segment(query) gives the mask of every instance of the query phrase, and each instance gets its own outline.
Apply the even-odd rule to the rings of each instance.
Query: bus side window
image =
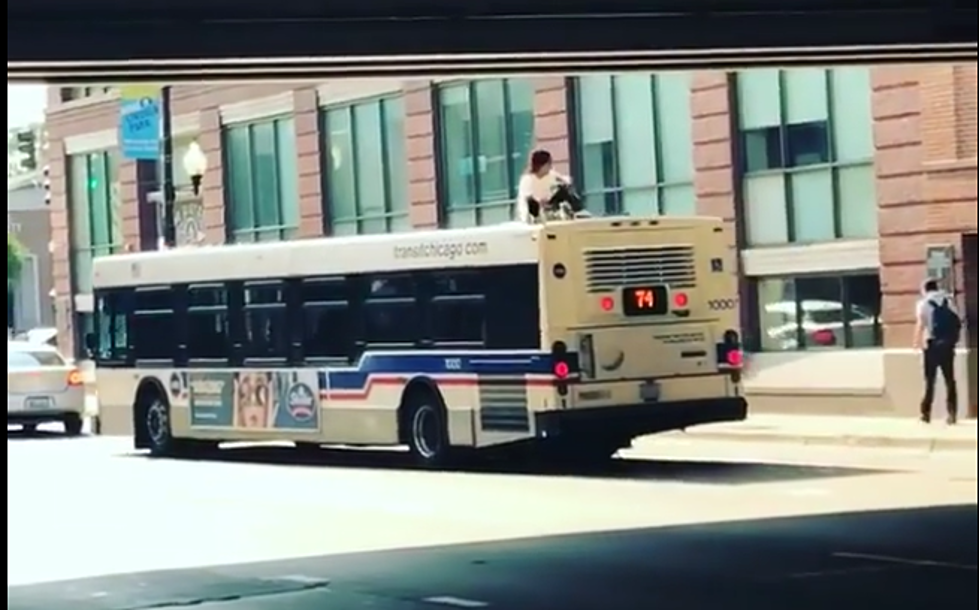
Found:
[[[128,324],[130,296],[131,292],[127,290],[113,290],[97,295],[96,317],[97,349],[94,355],[99,363],[121,363],[126,361],[128,353]]]
[[[415,347],[422,333],[420,329],[415,281],[413,277],[406,275],[369,275],[363,277],[367,294],[363,304],[363,328],[362,343],[366,346],[398,348]]]
[[[485,278],[487,297],[487,331],[488,341],[486,347],[490,349],[540,349],[540,319],[538,266],[533,264],[503,266],[488,270]]]
[[[284,286],[282,282],[245,283],[244,292],[244,356],[246,360],[251,359],[268,361],[285,359],[288,353],[290,339]]]
[[[302,315],[302,340],[305,359],[322,360],[336,360],[349,363],[353,350],[353,334],[347,283],[344,278],[305,279],[300,287]]]
[[[192,285],[188,287],[187,326],[187,354],[189,360],[227,360],[230,355],[230,339],[228,309],[228,293],[224,285]]]
[[[430,332],[429,336],[434,346],[469,347],[483,347],[486,343],[486,318],[484,290],[485,284],[475,272],[437,274],[432,279],[432,291],[430,305],[428,311]]]
[[[133,306],[128,329],[130,343],[133,347],[133,359],[140,360],[174,361],[176,353],[176,335],[175,302],[174,293],[170,287],[138,288],[132,296]]]

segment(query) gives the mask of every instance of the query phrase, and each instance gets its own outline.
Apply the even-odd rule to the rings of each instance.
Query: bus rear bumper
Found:
[[[536,436],[541,439],[560,437],[610,437],[626,441],[644,435],[683,429],[693,426],[714,423],[744,421],[748,410],[747,401],[742,397],[725,397],[721,398],[646,404],[540,412],[536,414]]]

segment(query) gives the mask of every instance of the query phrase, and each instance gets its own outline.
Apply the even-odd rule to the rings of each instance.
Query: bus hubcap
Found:
[[[436,455],[440,448],[441,441],[438,420],[435,412],[431,407],[423,406],[416,413],[414,419],[414,435],[416,448],[421,455],[426,458],[430,458]]]
[[[165,406],[158,402],[154,402],[147,411],[147,430],[151,439],[154,444],[158,445],[165,441],[168,431],[168,418]]]

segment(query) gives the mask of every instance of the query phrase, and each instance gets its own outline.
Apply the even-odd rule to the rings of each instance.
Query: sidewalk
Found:
[[[955,426],[947,426],[939,416],[930,426],[910,418],[824,416],[759,414],[749,416],[748,421],[732,424],[716,424],[692,428],[685,432],[675,433],[668,436],[721,441],[777,442],[813,445],[879,447],[918,449],[928,451],[977,450],[977,428],[975,420],[962,420]]]

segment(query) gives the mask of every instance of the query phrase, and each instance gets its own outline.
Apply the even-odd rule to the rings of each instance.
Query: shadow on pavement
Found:
[[[518,459],[488,459],[471,460],[455,468],[451,472],[476,474],[578,477],[692,482],[703,484],[732,485],[877,474],[887,471],[857,468],[828,467],[743,461],[693,461],[689,460],[616,458],[588,467],[582,467],[556,463],[544,464]],[[411,462],[407,453],[398,451],[351,450],[325,448],[313,451],[298,451],[291,447],[252,446],[222,449],[199,457],[211,462],[293,466],[336,467],[361,469],[421,470]]]
[[[977,509],[968,505],[746,521],[513,540],[484,543],[301,558],[251,564],[100,577],[75,581],[8,587],[8,606],[13,610],[173,610],[190,607],[200,610],[428,610],[453,607],[522,610],[816,610],[881,607],[893,610],[976,608]],[[195,550],[187,548],[188,561]]]
[[[22,428],[12,428],[8,427],[7,434],[8,441],[43,440],[61,440],[71,438],[78,438],[87,437],[88,435],[84,434],[74,437],[70,437],[66,435],[61,427],[56,425],[49,428],[42,428],[32,431],[28,431]]]

